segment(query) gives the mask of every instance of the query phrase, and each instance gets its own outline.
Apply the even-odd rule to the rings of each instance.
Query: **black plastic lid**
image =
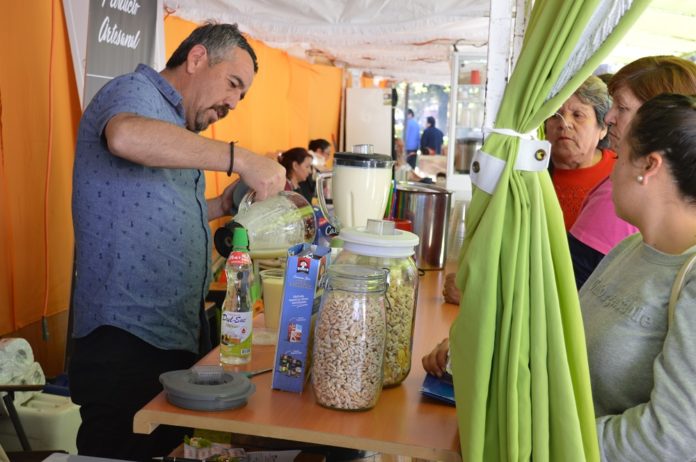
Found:
[[[217,251],[222,257],[227,258],[233,249],[233,241],[234,229],[243,226],[235,221],[230,221],[217,229],[214,235],[214,244]]]
[[[338,152],[334,154],[334,164],[338,165],[368,168],[390,168],[393,166],[394,162],[391,156],[380,154],[366,154],[350,152]]]

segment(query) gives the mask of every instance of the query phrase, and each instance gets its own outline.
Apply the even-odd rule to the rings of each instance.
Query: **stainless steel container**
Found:
[[[441,187],[429,184],[410,182],[399,182],[396,188],[396,218],[402,218],[411,220],[414,233],[419,236],[420,242],[415,251],[415,259],[417,267],[424,270],[431,269],[442,269],[445,264],[447,233],[450,211],[451,192]]]
[[[482,138],[468,137],[466,138],[457,138],[455,146],[454,169],[457,173],[469,173],[472,160],[475,154],[482,146]]]

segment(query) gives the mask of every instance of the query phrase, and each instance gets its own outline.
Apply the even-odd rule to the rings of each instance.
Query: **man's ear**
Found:
[[[644,184],[647,184],[649,179],[653,177],[659,173],[664,167],[664,161],[662,153],[657,151],[654,151],[643,157],[644,169],[643,178],[644,176]]]
[[[189,51],[187,58],[186,65],[186,69],[188,73],[192,74],[203,65],[207,66],[208,57],[207,50],[204,45],[199,44],[195,44]]]

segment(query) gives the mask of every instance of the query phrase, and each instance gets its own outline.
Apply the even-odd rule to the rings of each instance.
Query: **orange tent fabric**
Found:
[[[80,112],[62,6],[59,1],[45,2],[5,2],[0,20],[0,92],[2,111],[1,125],[2,133],[0,176],[0,231],[0,334],[5,334],[40,319],[46,306],[46,314],[51,315],[68,308],[72,265],[73,234],[70,206],[72,163],[76,133]]]
[[[77,129],[81,113],[62,5],[59,0],[46,2],[7,2],[0,18],[0,110],[0,335],[4,335],[51,315],[68,310],[74,244],[71,214],[72,166]],[[310,138],[338,139],[343,73],[341,69],[307,63],[252,40],[252,45],[258,54],[260,70],[247,97],[227,118],[209,129],[202,135],[224,140],[236,140],[243,146],[259,153],[274,153],[296,146],[306,146]],[[165,19],[165,47],[168,55],[196,25],[172,16]],[[208,197],[216,196],[231,180],[224,174],[207,172]]]

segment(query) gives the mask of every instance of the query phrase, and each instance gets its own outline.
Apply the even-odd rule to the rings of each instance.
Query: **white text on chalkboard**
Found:
[[[134,34],[127,34],[120,30],[116,24],[110,26],[110,20],[108,16],[104,18],[104,19],[101,25],[98,37],[98,42],[103,42],[132,49],[136,49],[140,41],[140,29]]]
[[[132,15],[136,15],[140,5],[137,0],[109,0],[109,7]],[[102,8],[105,6],[106,0],[102,0]]]

